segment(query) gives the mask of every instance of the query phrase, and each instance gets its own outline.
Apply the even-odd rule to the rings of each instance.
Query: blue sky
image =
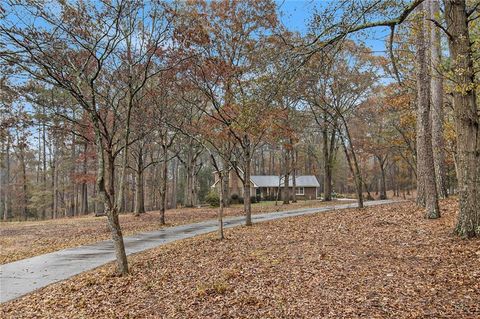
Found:
[[[293,31],[297,31],[301,33],[306,33],[308,28],[308,23],[314,13],[314,9],[327,4],[327,0],[276,0],[277,5],[278,5],[282,23],[289,29]],[[376,54],[383,55],[383,51],[385,50],[385,39],[388,38],[389,32],[386,28],[377,28],[369,31],[367,37],[363,36],[359,39],[363,40]],[[351,37],[355,39],[355,36]]]
[[[283,22],[289,29],[298,31],[301,33],[305,33],[307,30],[307,25],[314,11],[314,8],[324,1],[314,1],[308,0],[304,1],[298,0],[276,0],[279,10],[282,14],[281,18]]]

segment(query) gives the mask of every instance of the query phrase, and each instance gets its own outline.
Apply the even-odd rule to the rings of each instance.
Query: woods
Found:
[[[355,198],[360,209],[368,199],[405,198],[412,194],[428,219],[442,219],[440,199],[453,196],[459,201],[457,222],[454,231],[461,239],[480,236],[480,104],[478,100],[480,57],[479,2],[470,0],[354,1],[333,2],[312,11],[306,32],[286,27],[279,3],[270,0],[252,1],[85,1],[81,2],[16,0],[0,4],[0,58],[1,64],[0,97],[1,215],[3,221],[56,219],[90,214],[106,215],[116,255],[118,273],[129,273],[119,214],[140,215],[159,210],[158,224],[167,225],[166,209],[205,206],[207,194],[218,196],[218,237],[224,239],[223,223],[224,209],[241,198],[246,226],[252,226],[252,205],[259,198],[250,185],[251,175],[282,176],[277,192],[267,199],[288,205],[297,202],[297,175],[315,175],[321,185],[317,196],[328,202],[338,196]],[[369,32],[382,32],[384,49],[379,51],[369,46]],[[229,193],[229,170],[233,169],[241,183],[241,194]],[[215,172],[220,180],[213,188]]]

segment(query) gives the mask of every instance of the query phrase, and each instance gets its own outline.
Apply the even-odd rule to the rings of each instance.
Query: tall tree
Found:
[[[426,20],[424,17],[423,3],[419,8],[422,15],[418,23],[418,29],[416,32],[416,51],[417,108],[417,174],[418,186],[422,191],[423,198],[419,196],[417,202],[426,208],[425,216],[428,218],[440,218],[440,212],[438,202],[435,175],[435,170],[432,146],[432,136],[430,116],[430,82],[428,68],[426,30]]]
[[[455,125],[457,136],[457,170],[458,188],[460,209],[455,230],[457,234],[463,237],[471,237],[480,236],[480,116],[475,88],[475,82],[472,55],[472,43],[470,39],[469,23],[473,22],[472,18],[476,11],[467,9],[465,0],[445,0],[445,18],[447,25],[446,31],[452,61],[451,66],[451,75],[455,87],[453,91],[453,103],[455,118]],[[472,8],[478,8],[478,4]]]
[[[209,99],[210,105],[204,110],[206,114],[225,126],[234,139],[239,150],[231,163],[243,184],[244,209],[246,225],[252,225],[250,191],[250,178],[253,154],[270,125],[268,125],[269,113],[268,107],[271,97],[260,84],[258,75],[255,76],[260,64],[267,61],[260,61],[260,51],[264,46],[267,33],[272,32],[277,22],[274,3],[269,0],[261,1],[240,1],[204,2],[186,3],[178,21],[178,29],[188,37],[181,39],[197,52],[198,60],[190,71],[191,82]],[[269,84],[262,79],[263,84]],[[242,166],[240,171],[238,165]]]
[[[443,105],[443,97],[444,93],[443,82],[443,76],[441,72],[441,58],[442,52],[441,48],[440,29],[431,22],[429,30],[430,30],[429,44],[430,50],[430,65],[431,87],[431,111],[432,143],[436,182],[438,195],[442,198],[447,197],[446,173],[445,152],[445,147],[443,127],[444,116]],[[431,21],[440,17],[439,0],[429,0],[429,6],[428,19]]]
[[[480,166],[479,119],[472,54],[473,43],[470,39],[469,27],[478,17],[478,3],[474,2],[472,6],[468,8],[465,0],[444,0],[446,28],[439,22],[435,20],[435,25],[441,29],[447,35],[449,44],[452,77],[455,87],[453,94],[454,116],[457,138],[457,174],[460,210],[457,225],[455,229],[456,233],[463,237],[478,237],[480,226],[479,208],[480,204]],[[349,34],[374,27],[390,27],[392,38],[396,27],[404,22],[424,0],[414,0],[404,5],[399,6],[394,3],[390,6],[382,6],[380,2],[368,1],[359,4],[355,1],[346,1],[339,4],[344,14],[339,17],[332,23],[331,19],[321,19],[321,15],[316,15],[314,21],[320,23],[329,23],[328,28],[324,25],[316,26],[319,30],[314,39],[307,47],[312,49],[306,54],[307,59],[317,52],[322,51],[331,44],[344,38]],[[386,14],[378,21],[378,13],[383,10]],[[393,56],[392,52],[390,44],[390,55]],[[324,16],[328,16],[329,10]]]
[[[124,132],[128,132],[131,113],[129,111],[131,98],[126,105],[122,101],[122,93],[113,85],[120,82],[124,66],[132,64],[122,62],[122,51],[125,47],[125,37],[124,26],[132,26],[131,21],[138,19],[145,7],[143,2],[118,1],[96,4],[83,2],[72,4],[60,1],[54,6],[45,6],[41,3],[22,2],[7,8],[6,23],[0,24],[0,40],[7,44],[8,51],[1,58],[20,67],[20,70],[39,80],[68,92],[89,116],[94,131],[97,160],[97,191],[103,200],[114,244],[119,274],[128,273],[128,268],[121,228],[119,224],[115,185],[115,160],[121,151],[123,146],[128,145],[128,135],[120,133],[123,126]],[[157,61],[154,66],[150,61],[160,47],[164,45],[165,13],[161,5],[155,2],[148,5],[148,9],[152,13],[149,19],[142,19],[142,23],[133,24],[137,29],[127,31],[133,33],[138,32],[137,51],[141,57],[137,63],[144,75],[143,81],[159,73],[164,66]],[[133,86],[133,91],[139,90],[139,86]]]

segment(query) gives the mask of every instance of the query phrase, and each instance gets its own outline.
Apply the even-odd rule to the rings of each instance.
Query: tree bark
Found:
[[[381,165],[381,186],[380,195],[380,199],[385,200],[383,199],[387,199],[386,182],[385,169],[383,165]]]
[[[47,191],[47,168],[46,147],[46,128],[45,119],[43,119],[42,122],[42,165],[43,169],[42,180],[42,191],[46,193]],[[42,217],[46,220],[47,212],[45,207],[42,211]],[[43,114],[44,116],[45,114],[45,107],[42,108]]]
[[[99,193],[103,195],[106,206],[106,211],[108,223],[112,235],[117,263],[117,270],[120,274],[124,275],[129,272],[127,259],[124,244],[123,237],[119,221],[118,214],[119,213],[115,204],[115,183],[114,179],[115,175],[115,162],[112,155],[109,151],[107,154],[108,189],[105,188],[105,180],[102,176],[99,188]],[[102,168],[105,165],[101,165]]]
[[[91,117],[94,125],[95,135],[95,141],[97,157],[97,177],[96,184],[98,189],[98,193],[101,197],[103,201],[106,214],[113,241],[116,258],[117,268],[117,272],[122,275],[129,274],[128,265],[123,238],[118,216],[117,202],[115,200],[115,159],[113,155],[113,150],[104,148],[99,121],[93,114]]]
[[[325,113],[324,118],[324,126],[322,129],[323,144],[324,162],[323,170],[324,174],[324,201],[332,201],[332,193],[333,189],[332,184],[332,173],[334,157],[335,147],[335,137],[336,129],[331,129],[330,142],[329,139],[327,123],[327,116]]]
[[[4,206],[4,212],[3,219],[4,221],[8,220],[9,217],[11,217],[11,213],[10,208],[11,210],[10,200],[11,202],[10,195],[10,137],[7,133],[6,143],[5,158],[5,186],[4,193],[5,191],[4,197],[5,195]]]
[[[193,140],[190,140],[189,144],[189,148],[187,152],[187,157],[185,165],[186,171],[186,178],[184,198],[184,206],[187,207],[192,207],[194,206],[193,202],[194,184],[193,178],[194,172],[195,166],[194,168],[195,163],[193,151]]]
[[[19,141],[19,158],[21,171],[22,183],[22,205],[21,203],[22,218],[26,221],[28,217],[28,205],[27,184],[26,168],[25,155],[25,148],[26,146],[23,141]]]
[[[244,189],[244,209],[246,218],[245,223],[246,226],[252,226],[251,211],[250,185],[251,163],[250,144],[249,140],[247,136],[245,136],[244,139],[245,144],[243,148],[245,165],[244,166],[244,181],[243,185]]]
[[[53,196],[52,217],[53,219],[57,218],[58,208],[58,166],[57,159],[58,155],[57,142],[56,137],[53,144],[53,145],[52,172],[52,188]]]
[[[117,270],[120,274],[124,275],[128,273],[128,265],[127,258],[124,245],[123,236],[120,225],[118,216],[118,212],[115,207],[114,207],[107,210],[107,217],[108,223],[112,236],[116,258],[117,266]]]
[[[430,51],[431,61],[430,65],[431,73],[431,99],[432,103],[431,112],[432,134],[432,143],[435,171],[438,196],[445,199],[448,195],[446,182],[445,147],[443,131],[444,112],[443,111],[443,78],[439,71],[441,64],[441,47],[440,30],[431,22],[430,35]],[[439,14],[439,0],[430,0],[429,7],[429,19],[435,19]]]
[[[452,61],[453,80],[456,88],[453,92],[453,100],[455,124],[457,136],[457,162],[458,167],[457,171],[459,202],[460,209],[455,232],[462,237],[471,237],[480,236],[480,121],[476,97],[472,53],[468,28],[468,19],[465,0],[445,0],[445,17],[449,34],[449,45]]]
[[[377,158],[378,160],[381,173],[380,192],[380,199],[383,200],[387,199],[386,181],[385,164],[386,159],[379,156]]]
[[[290,202],[290,189],[289,185],[290,173],[290,151],[288,147],[288,146],[284,148],[284,178],[283,199],[283,204],[289,204]]]
[[[165,219],[166,203],[167,188],[168,168],[168,163],[167,159],[168,155],[168,150],[166,145],[165,144],[162,146],[163,154],[163,159],[161,168],[160,189],[160,223],[161,225],[165,225]]]
[[[221,159],[223,163],[223,167],[226,172],[223,176],[223,181],[222,186],[224,202],[224,207],[229,207],[230,205],[230,195],[231,197],[229,186],[229,176],[230,172],[229,167],[230,166],[227,160],[223,159]]]
[[[5,193],[6,184],[4,181],[4,175],[5,175],[3,163],[1,163],[0,166],[0,196]],[[0,197],[0,215],[2,220],[7,220],[5,211],[5,206],[4,202],[6,198],[6,196],[2,197]],[[4,160],[4,141],[1,141],[0,146],[0,155],[1,153],[0,159]]]
[[[437,195],[434,163],[432,145],[432,134],[430,122],[430,82],[427,64],[427,43],[425,39],[425,20],[422,16],[419,23],[419,29],[416,35],[416,45],[417,49],[416,56],[417,97],[417,163],[418,179],[423,184],[423,188],[425,199],[425,216],[428,218],[440,218],[440,213]],[[420,11],[424,8],[423,4],[419,6]]]
[[[135,173],[136,173],[135,180],[135,199],[134,216],[140,216],[140,214],[145,213],[144,196],[144,187],[143,174],[144,170],[143,157],[143,153],[140,149],[137,161],[137,167]]]
[[[266,175],[265,166],[265,156],[264,147],[261,148],[260,159],[260,174],[262,175]]]
[[[171,195],[172,199],[171,198],[172,202],[171,208],[176,209],[177,207],[177,189],[178,169],[178,159],[176,158],[173,159],[172,168],[172,191]]]
[[[219,203],[218,218],[217,216],[218,222],[218,238],[221,240],[225,239],[224,238],[224,230],[223,219],[224,207],[224,203],[225,197],[224,199],[224,194],[221,190],[219,193]],[[223,189],[224,185],[224,174],[220,169],[218,173],[219,179],[219,183],[220,189]],[[225,174],[229,174],[229,172],[228,167],[224,167],[226,170]]]
[[[297,163],[297,151],[295,148],[292,152],[292,202],[295,203],[297,202],[296,193],[296,181],[297,167],[296,169]]]
[[[330,155],[329,157],[328,138],[328,130],[325,128],[322,133],[323,137],[323,141],[324,165],[323,169],[324,173],[324,201],[331,201],[332,199],[332,177],[331,172],[332,174],[331,167],[329,161]]]
[[[83,156],[83,170],[82,172],[83,176],[83,180],[81,186],[81,214],[88,214],[88,189],[87,184],[85,179],[87,176],[88,171],[87,168],[87,163],[88,165],[87,158],[87,153],[88,143],[86,142],[84,143]]]
[[[353,145],[351,143],[352,139],[345,118],[341,115],[340,115],[343,125],[345,129],[346,137],[348,141],[350,146],[347,146],[345,139],[342,134],[339,134],[350,170],[354,176],[357,195],[358,208],[364,208],[363,189],[363,181],[360,169]]]
[[[76,215],[76,208],[75,204],[76,190],[75,173],[76,167],[75,163],[76,155],[76,141],[74,133],[72,136],[71,155],[71,159],[70,178],[70,188],[69,201],[68,216],[71,217],[75,215]]]

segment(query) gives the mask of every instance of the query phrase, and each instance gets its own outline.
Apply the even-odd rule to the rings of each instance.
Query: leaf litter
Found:
[[[240,227],[226,231],[227,239],[221,242],[212,234],[179,241],[129,257],[131,272],[127,277],[116,277],[113,263],[103,266],[60,283],[52,285],[1,306],[2,317],[7,318],[480,318],[480,239],[463,240],[452,235],[458,206],[454,199],[442,200],[442,218],[435,220],[424,219],[422,210],[409,202],[358,209],[341,210],[256,224],[252,227]]]

